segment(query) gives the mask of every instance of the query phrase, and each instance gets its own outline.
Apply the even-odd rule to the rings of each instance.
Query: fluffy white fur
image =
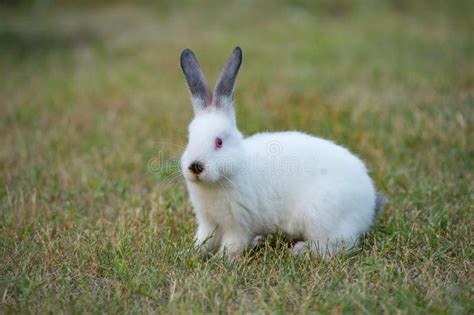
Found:
[[[292,249],[298,255],[304,247],[323,256],[338,252],[343,246],[350,247],[356,244],[358,237],[370,227],[375,216],[376,194],[373,184],[362,161],[346,149],[329,141],[298,132],[259,133],[245,139],[236,126],[232,98],[219,99],[220,104],[215,104],[216,99],[204,106],[195,105],[195,117],[189,127],[189,142],[181,160],[181,165],[198,223],[196,243],[205,252],[226,252],[234,255],[243,251],[255,237],[267,235],[279,231],[298,242]],[[189,168],[194,161],[200,161],[205,169],[199,174],[193,173]],[[214,141],[219,137],[223,142],[222,148],[217,148]],[[193,103],[200,102],[194,98]]]

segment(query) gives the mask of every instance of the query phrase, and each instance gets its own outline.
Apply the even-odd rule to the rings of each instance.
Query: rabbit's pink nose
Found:
[[[200,174],[204,169],[204,165],[203,163],[198,161],[194,161],[189,167],[189,170],[196,175]]]

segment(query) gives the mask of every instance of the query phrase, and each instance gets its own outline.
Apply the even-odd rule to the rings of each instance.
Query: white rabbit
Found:
[[[298,255],[304,247],[322,256],[328,256],[341,250],[343,246],[350,247],[356,244],[359,236],[369,228],[382,205],[382,194],[377,194],[363,162],[346,149],[329,141],[298,132],[261,133],[245,138],[237,128],[233,103],[233,90],[242,59],[242,49],[236,47],[218,79],[214,94],[210,90],[193,52],[186,48],[181,55],[181,65],[191,94],[195,117],[189,126],[189,141],[181,160],[181,166],[198,223],[196,242],[205,253],[224,252],[233,255],[240,253],[258,236],[263,236],[280,231],[296,242],[293,253]]]

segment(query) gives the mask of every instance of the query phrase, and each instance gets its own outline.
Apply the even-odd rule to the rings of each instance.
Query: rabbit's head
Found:
[[[236,168],[241,164],[243,137],[236,125],[235,112],[233,106],[233,93],[235,82],[242,60],[242,51],[238,46],[233,52],[222,72],[217,82],[214,93],[210,89],[195,56],[191,50],[185,49],[181,55],[181,64],[189,89],[195,116],[189,127],[188,145],[181,159],[181,168],[186,179],[193,182],[201,182],[214,183],[224,179],[228,179],[236,172]]]

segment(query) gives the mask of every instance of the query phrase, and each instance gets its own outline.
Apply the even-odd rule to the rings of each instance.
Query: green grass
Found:
[[[272,5],[260,3],[202,4],[195,2],[180,6],[169,1],[162,5],[68,6],[1,7],[0,12],[0,313],[86,312],[90,313],[141,312],[180,313],[184,312],[297,313],[430,313],[473,314],[474,84],[473,1],[385,1],[361,2],[339,1],[279,1]],[[304,130],[347,146],[365,160],[377,185],[391,199],[384,212],[354,253],[341,255],[327,262],[315,257],[292,257],[281,238],[261,249],[250,251],[234,264],[217,258],[203,263],[192,249],[195,222],[182,178],[147,167],[162,153],[165,160],[178,158],[186,141],[186,127],[193,114],[179,64],[179,53],[185,46],[193,49],[212,84],[231,51],[237,44],[244,49],[244,62],[237,85],[236,96],[239,128],[248,135],[261,130]]]

